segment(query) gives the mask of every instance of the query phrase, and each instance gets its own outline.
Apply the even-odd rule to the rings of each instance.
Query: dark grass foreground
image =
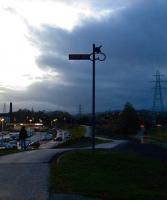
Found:
[[[94,153],[90,151],[80,151],[66,154],[62,156],[58,159],[58,163],[52,161],[51,167],[51,171],[50,182],[51,192],[60,193],[68,193],[79,194],[92,197],[97,197],[101,199],[126,200],[158,200],[156,199],[167,200],[167,165],[162,163],[159,161],[148,158],[134,155],[135,154],[122,154],[121,152],[113,151],[97,151]]]

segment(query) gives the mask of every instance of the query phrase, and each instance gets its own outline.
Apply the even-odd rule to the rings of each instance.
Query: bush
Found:
[[[120,130],[118,130],[122,133],[121,134],[131,135],[132,134],[136,134],[136,133],[139,128],[139,122],[140,122],[136,111],[130,103],[126,103],[123,110],[120,114],[118,121],[118,123]]]

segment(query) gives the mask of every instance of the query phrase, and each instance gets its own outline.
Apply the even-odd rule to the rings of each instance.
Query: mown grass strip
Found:
[[[97,197],[103,199],[132,200],[158,200],[156,199],[167,200],[167,172],[166,165],[158,161],[149,158],[145,158],[135,155],[128,154],[128,155],[119,152],[107,151],[99,151],[94,152],[88,151],[82,151],[70,153],[64,155],[59,159],[59,163],[53,162],[51,165],[50,188],[52,192],[69,193],[79,194],[93,197]]]
[[[78,139],[84,136],[85,132],[85,127],[81,126],[78,126],[70,128],[67,130],[69,131],[71,135],[71,139],[73,140]]]
[[[157,128],[152,128],[147,130],[146,135],[149,136],[154,139],[158,139],[157,140],[165,143],[166,142],[167,144],[167,127],[155,127]]]
[[[90,138],[81,137],[81,138],[70,140],[68,140],[56,146],[55,148],[77,148],[88,147],[92,145],[92,139]],[[96,144],[108,143],[109,141],[102,140],[98,139],[96,139],[95,141],[95,145]]]

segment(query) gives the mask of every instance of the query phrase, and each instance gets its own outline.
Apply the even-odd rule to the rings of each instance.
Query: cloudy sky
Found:
[[[91,106],[92,61],[68,61],[68,53],[92,53],[92,44],[103,45],[102,51],[106,54],[107,58],[105,62],[96,62],[96,110],[101,111],[121,109],[127,101],[131,102],[138,110],[144,108],[151,109],[153,100],[153,92],[154,82],[149,82],[155,79],[154,75],[158,69],[164,75],[163,79],[167,78],[167,0],[161,0],[87,0],[0,0],[0,24],[1,28],[0,37],[0,110],[1,113],[5,102],[8,110],[8,105],[12,100],[15,111],[19,108],[25,108],[37,110],[65,110],[76,114],[80,103],[84,112],[91,112]],[[164,89],[163,93],[165,105],[167,102],[167,93]]]

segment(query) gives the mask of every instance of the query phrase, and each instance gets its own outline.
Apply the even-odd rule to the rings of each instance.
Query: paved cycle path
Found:
[[[27,151],[8,155],[0,157],[0,200],[49,200],[49,193],[48,189],[49,187],[48,183],[49,175],[49,161],[56,155],[63,152],[68,151],[73,149],[41,149],[39,150]],[[126,141],[113,141],[115,142],[96,145],[96,148],[113,148],[118,145],[123,143]]]

